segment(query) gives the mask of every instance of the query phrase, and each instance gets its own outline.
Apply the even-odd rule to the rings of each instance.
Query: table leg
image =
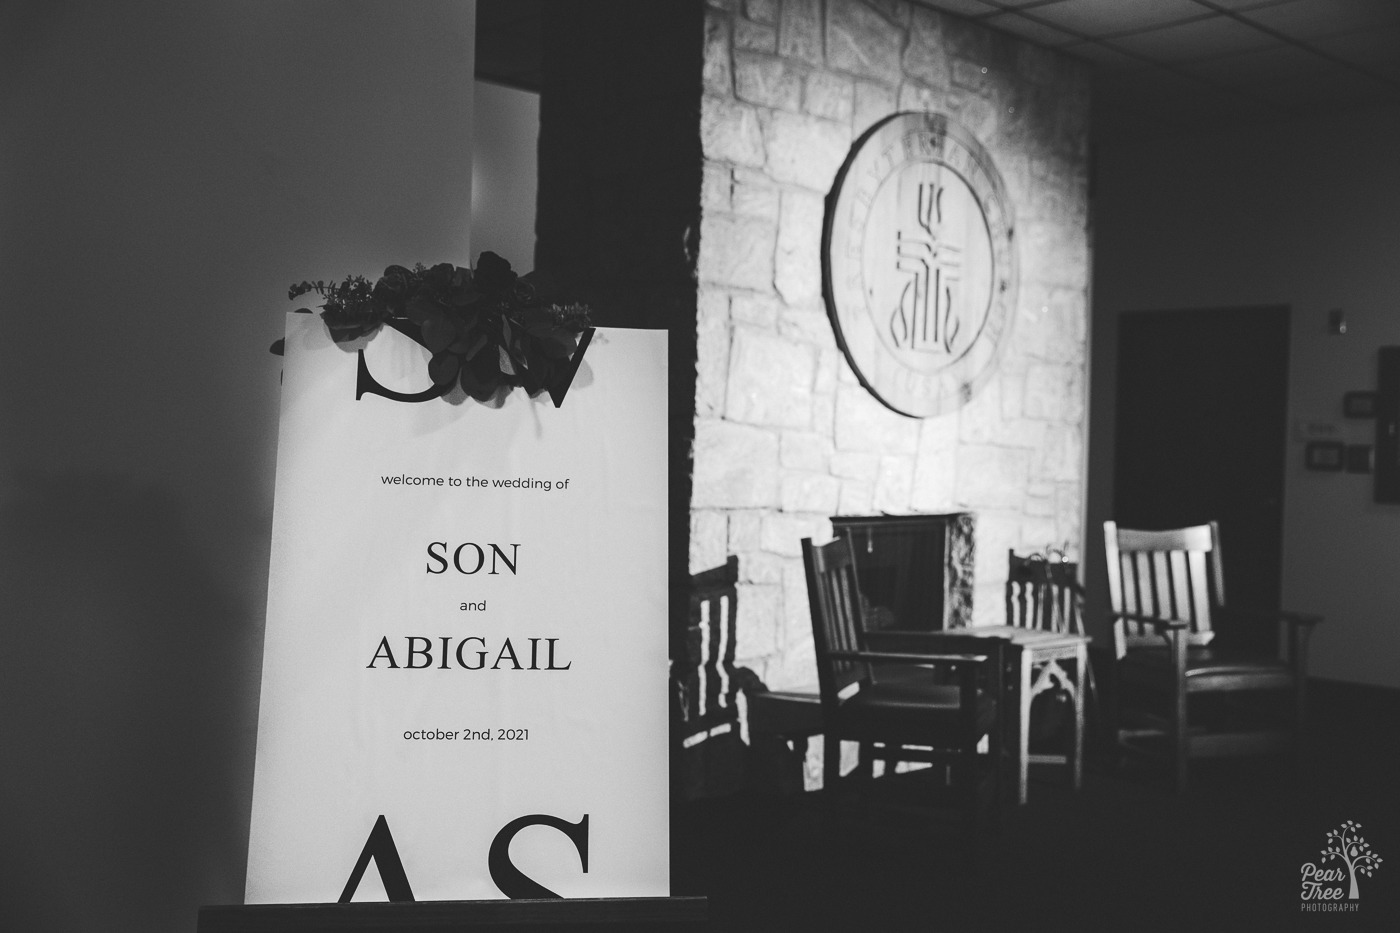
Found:
[[[1073,789],[1080,790],[1082,783],[1082,767],[1084,736],[1086,677],[1087,673],[1087,647],[1081,644],[1076,651],[1075,685],[1073,693],[1074,715],[1073,745],[1071,767]]]
[[[1030,718],[1032,695],[1032,652],[1023,647],[1018,650],[1020,671],[1019,684],[1019,710],[1017,732],[1018,802],[1021,806],[1027,803],[1028,795],[1029,747]]]

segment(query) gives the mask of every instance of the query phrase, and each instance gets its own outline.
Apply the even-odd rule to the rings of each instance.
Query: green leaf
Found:
[[[500,371],[507,375],[515,375],[516,373],[510,355],[505,348],[504,346],[498,347],[498,358]]]
[[[440,353],[432,358],[428,365],[428,372],[435,385],[446,385],[457,379],[461,368],[459,357],[449,353]]]
[[[409,320],[416,324],[423,325],[426,320],[433,316],[441,316],[443,312],[441,307],[431,298],[421,295],[416,295],[407,302],[405,313]]]
[[[454,322],[443,315],[435,315],[426,319],[422,325],[422,333],[424,345],[431,353],[436,354],[440,353],[449,347],[458,337],[458,329]]]
[[[474,342],[464,355],[465,360],[471,360],[480,352],[487,342],[486,334],[478,333]]]

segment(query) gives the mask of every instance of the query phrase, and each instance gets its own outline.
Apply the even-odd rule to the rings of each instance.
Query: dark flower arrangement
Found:
[[[427,372],[435,385],[450,391],[454,383],[475,400],[487,401],[503,387],[524,387],[533,397],[571,378],[570,361],[582,333],[590,327],[590,309],[582,304],[557,302],[534,273],[518,276],[507,261],[491,251],[481,253],[475,270],[443,263],[430,267],[390,265],[375,283],[355,274],[338,283],[304,281],[289,288],[290,300],[313,292],[323,298],[321,316],[333,340],[343,344],[371,334],[387,323],[424,346],[432,355]]]

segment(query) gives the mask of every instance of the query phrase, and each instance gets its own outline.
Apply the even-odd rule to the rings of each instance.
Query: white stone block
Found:
[[[828,5],[826,40],[827,64],[838,70],[891,83],[899,79],[900,65],[896,52],[903,46],[903,35],[901,29],[864,4],[835,0]]]
[[[778,317],[782,309],[781,303],[775,298],[756,295],[734,294],[731,301],[731,316],[735,323],[749,324],[764,330],[776,330]]]
[[[774,251],[777,231],[772,224],[761,219],[722,214],[707,214],[702,217],[698,274],[702,282],[765,291],[772,288]]]
[[[770,512],[763,514],[761,531],[762,549],[770,553],[791,557],[801,557],[801,538],[809,537],[819,544],[831,540],[831,526],[828,516],[809,515]]]
[[[1031,450],[994,446],[964,446],[958,453],[956,476],[956,499],[975,510],[988,509],[1019,509],[1030,474],[1030,462],[1032,454]],[[979,540],[981,535],[981,524],[979,520]]]
[[[702,81],[706,93],[723,97],[730,95],[733,91],[731,62],[729,17],[712,10],[707,10],[705,16],[705,41],[703,54]]]
[[[690,552],[689,569],[692,574],[724,564],[728,556],[727,541],[727,518],[722,511],[697,509],[691,511],[690,522]]]
[[[757,551],[743,553],[739,555],[739,567],[740,579],[751,583],[780,585],[783,580],[783,568],[788,559],[780,556]]]
[[[917,452],[921,420],[899,415],[881,404],[862,387],[842,385],[838,390],[836,398],[835,442],[837,449],[912,454]]]
[[[780,54],[815,65],[822,65],[823,59],[821,16],[821,0],[783,0],[778,27],[778,46]]]
[[[854,107],[854,82],[847,77],[823,71],[813,71],[806,76],[803,105],[806,112],[817,117],[847,124],[851,121]]]
[[[1076,424],[1082,420],[1084,407],[1082,374],[1080,368],[1057,364],[1037,363],[1027,367],[1024,406],[1025,417]]]
[[[911,507],[918,512],[943,512],[956,510],[956,471],[958,451],[958,417],[955,413],[922,420],[911,493]]]
[[[819,301],[821,297],[821,240],[825,207],[823,198],[815,194],[790,190],[782,193],[775,261],[775,285],[782,298],[791,305]]]
[[[782,649],[782,587],[770,585],[740,584],[737,589],[738,610],[736,620],[736,654],[745,657],[769,656]]]
[[[753,107],[712,95],[704,95],[701,106],[701,141],[703,154],[708,159],[761,168],[765,161],[763,134],[757,112]]]
[[[731,204],[732,173],[729,167],[721,163],[709,163],[704,167],[702,179],[702,191],[701,202],[703,210],[707,212],[729,212]]]
[[[853,132],[855,137],[863,133],[871,126],[894,113],[898,108],[898,100],[895,88],[887,85],[857,80],[854,91]]]
[[[836,513],[839,501],[840,479],[823,473],[807,472],[788,472],[781,478],[781,509],[786,512],[814,512],[829,515]]]
[[[731,201],[733,213],[745,216],[759,218],[771,224],[777,224],[780,216],[780,191],[756,173],[737,173],[732,192]]]
[[[840,497],[836,515],[870,515],[875,511],[874,498],[875,487],[872,481],[852,479],[842,480]]]
[[[902,57],[903,70],[905,74],[928,86],[947,88],[951,81],[949,62],[944,48],[941,15],[935,11],[918,6],[913,9],[909,40]]]
[[[777,53],[777,30],[772,26],[739,19],[734,22],[734,48],[740,50],[770,53]]]
[[[905,457],[893,457],[889,456],[881,458],[874,491],[874,509],[879,512],[900,514],[910,511],[911,505],[915,458],[912,454]]]
[[[761,523],[763,512],[754,508],[728,511],[729,525],[729,553],[742,554],[759,551],[761,547]]]
[[[825,473],[829,471],[833,447],[831,439],[820,433],[801,431],[783,431],[780,437],[780,463],[784,469]]]
[[[712,419],[697,419],[694,446],[693,508],[729,508],[778,507],[780,500],[777,434],[769,430]]]
[[[743,53],[735,56],[734,73],[735,94],[740,100],[760,106],[782,109],[796,112],[801,109],[802,81],[800,73],[784,59],[772,56]]]
[[[757,23],[774,25],[778,22],[779,0],[744,0],[744,11],[747,18]]]
[[[811,394],[817,354],[810,346],[790,342],[770,333],[746,326],[737,326],[733,334],[726,399],[726,415],[730,420],[759,425],[807,429],[811,423]]]
[[[783,581],[784,639],[786,643],[806,644],[812,637],[810,608],[804,564],[800,558],[786,558],[783,569]]]
[[[1032,468],[1037,478],[1049,481],[1074,481],[1082,474],[1084,465],[1083,459],[1084,453],[1079,425],[1050,424],[1045,426],[1043,444],[1037,449]]]
[[[767,153],[766,168],[776,181],[802,186],[824,195],[830,189],[836,173],[845,159],[851,140],[849,126],[809,116],[775,111],[760,114],[764,146]]]
[[[881,455],[871,451],[837,451],[832,454],[831,465],[831,473],[839,477],[864,481],[873,484],[878,472]]]

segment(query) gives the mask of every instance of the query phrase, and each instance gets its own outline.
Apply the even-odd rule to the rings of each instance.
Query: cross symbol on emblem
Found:
[[[943,185],[936,183],[918,183],[914,215],[915,229],[901,228],[896,235],[896,269],[909,277],[890,315],[889,328],[895,346],[925,353],[951,353],[961,325],[954,307],[959,294],[963,250],[945,234],[943,222]]]

